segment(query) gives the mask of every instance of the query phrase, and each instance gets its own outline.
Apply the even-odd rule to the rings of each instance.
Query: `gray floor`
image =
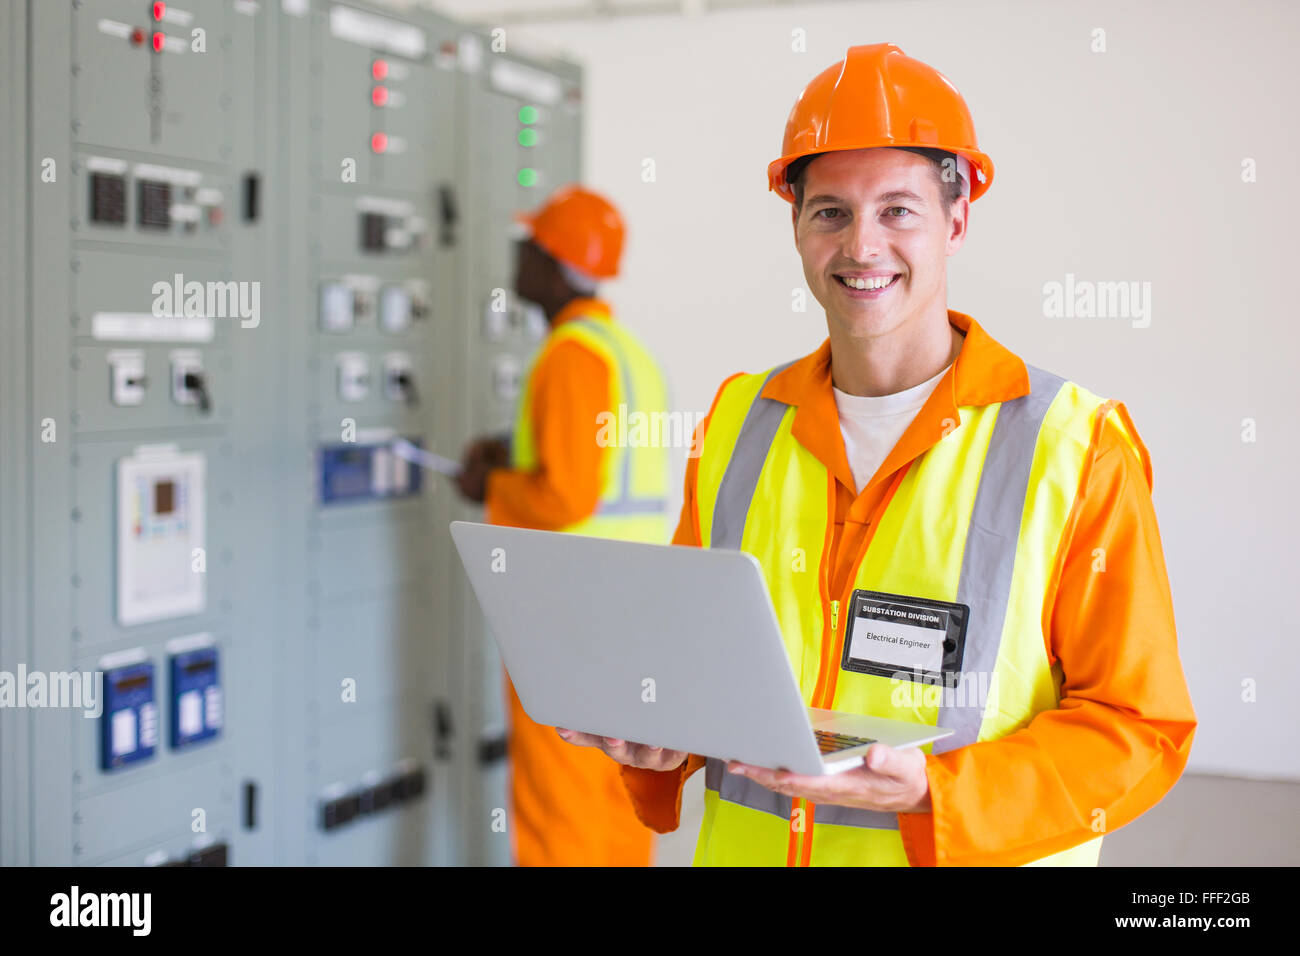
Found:
[[[1255,781],[1229,777],[1185,774],[1165,798],[1147,813],[1104,839],[1100,863],[1104,866],[1300,866],[1300,783]],[[656,854],[656,866],[689,866],[702,815],[703,772],[693,775],[683,795],[682,824],[677,831],[659,838]]]

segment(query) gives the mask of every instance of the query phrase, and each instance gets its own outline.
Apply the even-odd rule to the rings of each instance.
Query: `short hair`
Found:
[[[961,198],[964,192],[962,177],[955,162],[956,156],[951,152],[934,148],[916,147],[889,147],[921,155],[931,160],[945,214],[949,213],[954,202]],[[810,162],[824,153],[817,153],[801,157],[790,163],[786,170],[786,180],[794,193],[796,212],[801,210],[804,192],[803,174]],[[951,180],[945,179],[946,161],[953,161],[954,174]]]

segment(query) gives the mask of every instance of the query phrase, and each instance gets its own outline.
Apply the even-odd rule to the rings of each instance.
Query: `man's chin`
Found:
[[[873,338],[889,334],[902,324],[895,309],[880,307],[873,303],[868,303],[858,307],[842,308],[828,313],[829,320],[840,328],[844,333],[853,338]]]

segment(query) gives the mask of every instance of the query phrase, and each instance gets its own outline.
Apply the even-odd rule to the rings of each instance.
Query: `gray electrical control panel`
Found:
[[[451,519],[482,517],[459,500],[445,476],[423,472],[397,451],[402,440],[455,458],[472,436],[507,429],[545,323],[512,295],[512,213],[538,205],[556,185],[580,178],[581,70],[572,64],[520,54],[504,38],[422,11],[320,0],[28,0],[1,10],[4,60],[0,162],[0,336],[0,854],[0,864],[170,865],[507,863],[510,843],[495,811],[506,807],[501,669],[446,532]]]
[[[574,65],[538,62],[509,52],[491,52],[499,37],[469,35],[460,44],[465,90],[459,101],[463,127],[471,131],[467,149],[460,154],[461,205],[473,215],[463,214],[463,240],[456,251],[463,277],[457,313],[465,317],[455,359],[470,371],[462,402],[446,406],[445,432],[458,439],[509,432],[531,359],[548,328],[540,310],[516,297],[512,288],[515,252],[510,226],[513,211],[535,208],[557,187],[580,178],[581,72]],[[462,568],[451,556],[448,599],[453,629],[465,638],[456,645],[465,654],[459,668],[467,683],[467,712],[475,727],[475,769],[458,775],[464,789],[462,800],[477,827],[489,834],[486,840],[471,841],[465,848],[469,863],[500,864],[509,860],[509,843],[489,827],[492,812],[507,808],[506,718],[503,706],[504,682],[500,661]],[[481,520],[481,515],[450,498],[447,519]]]

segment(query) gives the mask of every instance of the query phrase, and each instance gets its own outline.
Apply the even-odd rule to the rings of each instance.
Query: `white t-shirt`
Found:
[[[855,396],[833,387],[846,453],[856,487],[854,493],[860,493],[893,448],[948,370],[950,365],[930,379],[916,386],[894,394],[876,397]]]

